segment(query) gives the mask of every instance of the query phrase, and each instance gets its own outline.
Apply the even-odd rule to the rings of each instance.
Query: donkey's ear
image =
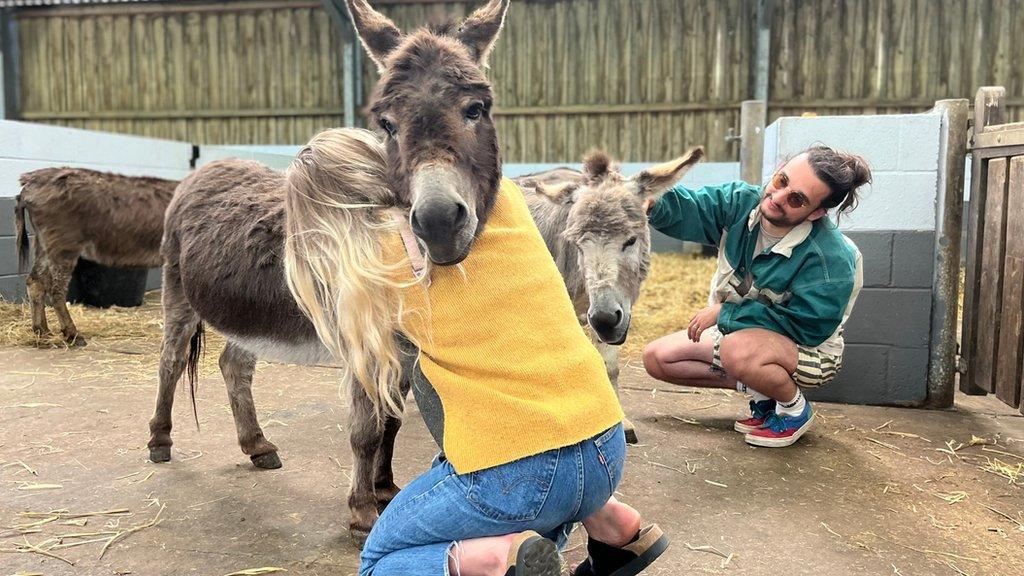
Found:
[[[490,0],[487,4],[473,13],[464,21],[457,34],[458,40],[468,48],[471,54],[481,66],[486,66],[487,58],[497,39],[503,24],[510,0]]]
[[[384,59],[400,44],[402,35],[400,31],[391,20],[373,9],[366,0],[346,0],[346,5],[352,22],[362,43],[380,71],[384,72]]]
[[[538,193],[557,204],[571,204],[575,202],[579,186],[577,183],[561,183],[549,184],[537,182],[534,186]]]
[[[587,153],[583,161],[583,173],[592,181],[600,181],[609,175],[612,171],[617,169],[613,163],[612,157],[606,152],[602,150],[595,149]]]
[[[702,159],[705,150],[701,147],[695,147],[682,156],[674,160],[645,169],[633,177],[639,196],[655,199],[661,196],[685,174],[694,165]]]

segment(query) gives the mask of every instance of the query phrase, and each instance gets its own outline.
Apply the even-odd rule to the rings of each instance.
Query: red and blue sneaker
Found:
[[[743,420],[738,420],[734,422],[734,429],[738,432],[746,434],[763,427],[766,419],[775,412],[776,402],[773,398],[756,402],[750,399],[751,417]]]
[[[809,429],[814,419],[814,415],[809,401],[799,416],[781,415],[774,412],[767,417],[762,428],[751,431],[745,435],[745,441],[751,445],[767,447],[785,447],[793,444]]]

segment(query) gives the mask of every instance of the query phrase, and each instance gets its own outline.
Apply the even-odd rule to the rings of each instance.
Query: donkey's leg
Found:
[[[49,330],[45,313],[45,301],[49,286],[52,284],[48,267],[48,260],[42,247],[38,234],[36,240],[36,256],[30,273],[26,280],[27,292],[30,300],[32,328],[35,333],[40,336],[47,334]]]
[[[277,454],[277,447],[266,439],[259,424],[251,391],[252,380],[257,357],[248,351],[229,341],[219,359],[219,365],[227,387],[229,400],[237,431],[239,444],[243,452],[249,456],[255,466],[259,468],[272,469],[280,468],[282,464]]]
[[[617,394],[618,392],[618,378],[620,370],[619,361],[620,346],[612,345],[597,341],[596,345],[604,361],[608,376]],[[628,418],[624,418],[623,422],[623,426],[627,443],[632,444],[638,444],[638,439],[635,427]]]
[[[378,512],[382,512],[398,493],[401,489],[394,483],[393,469],[392,465],[396,438],[402,423],[402,418],[398,416],[387,416],[385,420],[381,440],[374,461],[375,475],[374,488],[376,497]],[[401,394],[404,399],[411,388],[411,375],[409,370],[405,370],[401,385]]]
[[[388,416],[385,421],[381,442],[375,457],[374,487],[376,496],[378,512],[382,512],[398,493],[401,489],[394,483],[393,466],[393,460],[395,440],[402,423],[402,417]],[[398,346],[401,351],[402,377],[400,384],[400,393],[403,400],[407,397],[412,387],[414,377],[425,378],[419,370],[417,363],[419,351],[413,344],[403,337],[398,337]]]
[[[170,435],[172,424],[172,408],[176,386],[186,367],[191,340],[199,328],[200,320],[185,298],[176,269],[166,266],[163,273],[162,296],[165,323],[159,368],[159,388],[154,416],[149,423],[151,436],[148,445],[151,462],[165,462],[170,460],[172,443]]]
[[[77,258],[69,253],[63,253],[59,255],[51,255],[49,268],[51,281],[48,291],[59,322],[64,340],[69,344],[77,346],[84,346],[86,341],[78,335],[78,331],[67,308],[67,295],[71,278]]]
[[[356,382],[352,387],[352,397],[350,423],[350,441],[353,457],[353,469],[348,502],[350,513],[349,529],[355,545],[361,549],[378,516],[377,499],[375,493],[376,455],[380,448],[384,434],[385,427],[377,419],[374,405],[361,386]]]

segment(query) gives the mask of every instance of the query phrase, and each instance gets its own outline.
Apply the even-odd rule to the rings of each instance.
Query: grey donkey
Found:
[[[624,177],[613,163],[611,157],[603,151],[590,152],[584,160],[582,171],[560,168],[515,179],[524,192],[534,219],[561,273],[581,323],[588,327],[593,341],[603,357],[609,377],[616,388],[619,372],[619,347],[625,341],[631,322],[631,311],[649,271],[651,243],[647,216],[643,206],[644,200],[655,200],[663,194],[703,157],[703,149],[698,147],[672,161],[646,169],[631,178]],[[635,426],[628,419],[624,423],[628,442],[637,443]]]

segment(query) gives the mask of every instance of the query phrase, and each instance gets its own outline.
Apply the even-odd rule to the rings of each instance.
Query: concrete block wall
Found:
[[[931,326],[931,292],[933,279],[937,189],[944,159],[939,156],[943,128],[940,115],[931,114],[797,118],[782,118],[766,129],[764,172],[767,176],[791,156],[818,142],[864,156],[873,171],[873,184],[863,192],[861,204],[851,216],[842,220],[839,228],[858,245],[864,260],[865,284],[844,333],[847,345],[843,368],[835,382],[807,395],[814,399],[868,404],[917,405],[926,398]]]
[[[72,166],[132,175],[180,179],[188,174],[192,157],[192,144],[186,143],[11,121],[0,121],[0,297],[12,301],[21,301],[25,296],[24,279],[17,275],[17,260],[14,233],[14,198],[20,191],[19,177],[22,173],[47,167]],[[158,285],[159,274],[150,273],[151,285]]]

